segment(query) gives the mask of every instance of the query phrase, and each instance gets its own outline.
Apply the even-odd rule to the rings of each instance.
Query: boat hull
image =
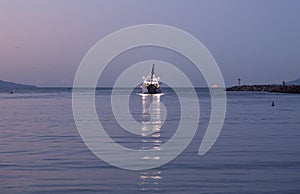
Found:
[[[156,86],[152,84],[148,86],[147,89],[147,93],[152,94],[154,94],[161,93],[161,92],[160,88],[156,87]]]

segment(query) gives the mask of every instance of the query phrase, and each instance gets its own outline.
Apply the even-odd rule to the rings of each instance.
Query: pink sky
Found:
[[[106,35],[124,27],[138,24],[151,23],[159,23],[174,26],[189,32],[203,42],[215,57],[223,73],[226,83],[230,85],[236,82],[237,77],[241,77],[246,82],[271,83],[283,80],[295,79],[300,77],[299,67],[300,63],[300,1],[196,1],[151,1],[135,0],[121,1],[50,0],[41,1],[37,0],[20,1],[16,0],[1,0],[0,5],[0,79],[10,81],[43,86],[71,86],[76,70],[81,60],[90,47]]]

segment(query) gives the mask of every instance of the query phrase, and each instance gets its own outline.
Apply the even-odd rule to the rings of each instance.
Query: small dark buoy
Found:
[[[274,107],[275,105],[274,101],[273,100],[271,106]]]
[[[13,91],[10,91],[10,94],[13,94]]]

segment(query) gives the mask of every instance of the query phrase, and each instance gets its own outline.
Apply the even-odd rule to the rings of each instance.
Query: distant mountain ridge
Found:
[[[286,83],[289,85],[300,85],[300,78],[289,82]]]
[[[32,89],[37,88],[37,86],[31,85],[20,84],[18,83],[9,82],[1,80],[0,81],[0,89],[14,89],[18,88],[21,89],[19,88],[28,89]]]

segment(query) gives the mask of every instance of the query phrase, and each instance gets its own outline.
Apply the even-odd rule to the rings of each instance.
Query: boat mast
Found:
[[[153,64],[151,72],[151,85],[153,81],[154,71],[154,64]]]

